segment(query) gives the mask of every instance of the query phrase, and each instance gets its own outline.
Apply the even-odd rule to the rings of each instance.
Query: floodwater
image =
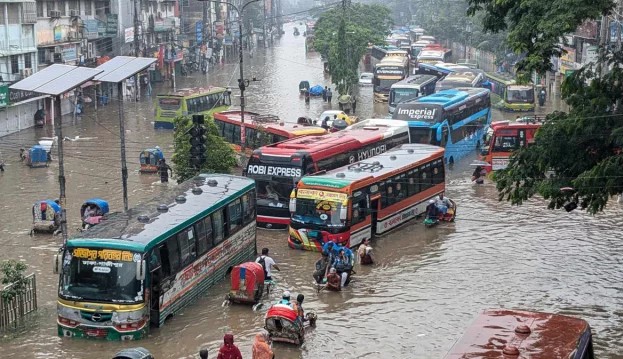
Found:
[[[547,211],[544,201],[534,200],[518,208],[499,201],[493,184],[474,186],[469,179],[472,169],[467,158],[448,173],[448,195],[457,201],[459,208],[457,222],[430,229],[415,221],[373,243],[379,263],[373,267],[359,268],[351,287],[340,293],[316,292],[312,284],[311,271],[318,254],[288,249],[285,232],[258,231],[258,247],[268,246],[282,270],[275,275],[278,285],[273,300],[286,288],[295,293],[305,293],[305,310],[318,313],[318,327],[310,331],[301,348],[275,344],[276,358],[440,358],[449,350],[478,312],[488,308],[504,307],[557,312],[585,318],[593,328],[597,358],[618,358],[623,348],[623,322],[621,217],[623,210],[618,203],[612,203],[604,214],[592,217],[582,212]],[[38,130],[32,129],[0,139],[0,151],[8,166],[0,176],[0,260],[13,258],[25,261],[38,278],[39,311],[20,332],[7,335],[0,342],[3,358],[109,358],[120,348],[141,345],[152,351],[157,358],[195,358],[200,348],[208,347],[213,358],[225,331],[233,331],[245,358],[249,357],[253,335],[262,326],[265,309],[255,312],[246,306],[220,307],[228,288],[226,280],[144,340],[136,343],[101,342],[56,337],[55,307],[57,279],[52,273],[52,258],[62,239],[45,235],[29,236],[32,202],[58,196],[56,160],[49,168],[31,169],[18,162],[18,149],[53,133],[49,128]],[[116,102],[97,112],[90,107],[82,118],[64,121],[64,135],[78,140],[65,142],[69,231],[74,234],[79,226],[79,206],[84,199],[97,196],[108,199],[113,211],[122,208]],[[316,98],[307,107],[298,94],[298,82],[305,79],[314,84],[328,84],[318,54],[304,54],[304,37],[293,37],[290,24],[283,39],[270,49],[257,51],[254,58],[245,63],[245,77],[257,77],[248,92],[248,110],[275,114],[291,122],[303,114],[315,118],[328,106]],[[153,107],[150,100],[125,103],[130,207],[157,195],[163,189],[156,176],[138,174],[138,153],[143,149],[158,144],[170,158],[172,132],[153,130]],[[237,64],[228,64],[192,78],[178,77],[178,87],[210,84],[235,86],[238,75]],[[361,117],[382,116],[386,108],[372,105],[370,87],[362,90],[358,107]],[[497,112],[494,120],[503,119]],[[167,90],[157,86],[155,92]]]

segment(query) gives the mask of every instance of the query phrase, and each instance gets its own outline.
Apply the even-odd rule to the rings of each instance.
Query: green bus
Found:
[[[123,213],[115,214],[102,223],[69,239],[54,258],[54,271],[59,274],[57,310],[58,336],[123,340],[140,339],[147,335],[151,326],[158,327],[221,279],[236,265],[253,259],[257,252],[256,241],[255,182],[245,177],[220,174],[198,175],[147,203]]]
[[[506,111],[533,111],[535,108],[535,92],[533,84],[521,85],[516,84],[515,78],[510,75],[498,73],[492,74],[487,72],[486,76],[491,85],[492,102],[499,108]]]
[[[207,88],[190,88],[180,89],[172,93],[159,95],[157,97],[155,109],[155,116],[154,129],[174,129],[174,124],[173,122],[176,117],[184,115],[202,114],[211,118],[214,113],[228,110],[231,106],[231,91],[225,88],[208,86]]]

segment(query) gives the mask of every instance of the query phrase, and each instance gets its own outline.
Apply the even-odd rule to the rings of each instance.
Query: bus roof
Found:
[[[433,81],[437,81],[437,77],[433,75],[429,75],[417,74],[418,75],[413,75],[393,84],[390,88],[410,88],[414,86],[418,86],[426,84]]]
[[[519,353],[512,356],[514,358],[546,359],[557,358],[577,358],[570,356],[578,346],[581,339],[588,335],[590,339],[590,325],[584,320],[567,316],[554,314],[503,309],[491,309],[485,311],[476,318],[460,340],[453,347],[444,358],[449,359],[472,358],[502,359],[512,357],[503,353],[510,351],[510,347],[516,348]]]
[[[72,247],[113,248],[141,251],[149,250],[157,243],[156,239],[166,238],[177,228],[187,226],[227,203],[228,198],[238,195],[255,187],[254,180],[244,177],[221,174],[202,174],[160,194],[154,199],[131,209],[124,213],[117,213],[112,215],[100,224],[68,240],[67,245]],[[185,203],[177,203],[176,197],[185,196]],[[157,209],[162,205],[167,205],[167,211],[161,211]],[[193,190],[197,191],[197,187],[201,189],[202,193],[194,194]]]
[[[494,80],[501,82],[502,82],[507,85],[513,84],[517,83],[515,77],[509,74],[505,73],[499,73],[495,72],[497,73],[486,73],[487,77]]]
[[[443,158],[445,149],[441,147],[425,144],[403,144],[381,154],[374,156],[362,161],[353,163],[343,167],[332,170],[320,175],[304,176],[300,181],[302,184],[310,186],[314,185],[335,188],[343,188],[355,182],[361,181],[370,178],[381,178],[397,170],[413,164],[415,164],[432,156]]]
[[[286,137],[294,137],[304,135],[318,135],[327,134],[326,130],[318,126],[305,126],[300,124],[287,122],[280,120],[278,116],[274,115],[262,115],[257,113],[245,111],[245,126],[254,125],[255,128],[260,126],[268,132],[285,136]],[[214,118],[220,120],[238,124],[241,124],[241,111],[237,110],[233,110],[231,111],[224,111],[214,114]]]
[[[170,96],[181,97],[186,97],[198,95],[203,94],[207,94],[222,91],[227,89],[221,87],[211,86],[206,87],[201,87],[187,88],[177,89],[176,91],[158,95],[159,96],[165,96],[172,97]]]
[[[254,155],[262,154],[266,155],[289,156],[302,152],[310,154],[319,153],[328,150],[335,150],[374,143],[384,138],[390,137],[398,133],[408,133],[408,123],[404,121],[387,119],[368,119],[354,124],[341,131],[336,132],[320,136],[309,136],[296,138],[265,146],[255,150]]]
[[[482,88],[455,88],[441,91],[424,97],[419,98],[413,101],[414,102],[437,104],[448,107],[456,103],[464,100],[471,96],[476,96],[488,92],[489,90]]]

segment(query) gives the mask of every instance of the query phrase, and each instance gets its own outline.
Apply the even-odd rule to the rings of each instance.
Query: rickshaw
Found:
[[[142,347],[137,347],[133,348],[124,349],[116,353],[113,359],[155,359],[153,355],[146,349]]]
[[[48,158],[48,154],[44,147],[40,145],[36,145],[31,147],[28,151],[26,155],[26,163],[29,167],[34,168],[43,167],[47,167],[49,163]]]
[[[293,308],[288,305],[282,304],[273,304],[268,310],[265,316],[265,328],[269,333],[270,338],[274,342],[279,342],[288,343],[296,345],[300,345],[304,341],[306,324],[297,316],[297,312]],[[310,327],[315,327],[317,317],[315,313],[311,312],[306,315]]]
[[[33,226],[31,231],[31,235],[34,233],[55,233],[60,228],[61,216],[61,208],[59,204],[52,200],[41,200],[43,201],[38,201],[32,206]]]
[[[93,198],[86,201],[82,204],[80,212],[82,220],[82,229],[85,230],[98,224],[103,220],[105,215],[109,212],[109,207],[108,202],[100,198]]]
[[[265,292],[268,297],[270,289],[275,283],[271,280],[265,280],[264,271],[261,264],[254,262],[246,262],[233,267],[230,275],[231,285],[230,291],[226,297],[226,303],[248,304],[252,304],[254,312],[263,305],[260,302],[263,297]]]
[[[160,148],[157,146],[151,149],[147,149],[140,153],[139,157],[140,163],[140,173],[156,173],[158,170],[158,164],[160,160],[165,158]]]
[[[309,81],[301,81],[299,84],[299,90],[300,94],[303,94],[310,89],[310,85]]]
[[[456,202],[451,199],[447,199],[450,201],[451,205],[446,214],[439,212],[435,218],[432,218],[427,215],[424,221],[425,227],[428,228],[432,227],[442,222],[452,222],[455,220],[457,207]],[[434,206],[434,203],[429,204]]]

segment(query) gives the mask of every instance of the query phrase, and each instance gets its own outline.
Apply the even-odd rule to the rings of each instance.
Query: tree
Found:
[[[9,301],[16,297],[18,294],[22,293],[26,290],[28,283],[25,273],[27,266],[26,264],[13,260],[2,261],[0,265],[0,271],[2,274],[2,284],[7,285],[11,284],[11,287],[2,291],[2,298],[7,301]]]
[[[328,61],[332,82],[336,85],[339,95],[347,94],[358,82],[358,66],[370,43],[377,44],[382,44],[391,24],[390,11],[387,7],[380,5],[368,5],[356,3],[347,6],[333,8],[321,14],[315,26],[314,32],[315,40],[314,46]]]
[[[572,107],[569,113],[557,112],[548,116],[546,122],[539,130],[532,146],[520,150],[511,156],[508,168],[495,174],[500,200],[506,199],[514,204],[519,204],[538,193],[549,201],[549,208],[560,208],[571,202],[572,207],[565,207],[568,211],[576,205],[592,214],[602,211],[611,196],[623,194],[623,109],[621,105],[623,98],[623,51],[608,53],[601,60],[603,66],[608,66],[611,70],[600,78],[596,77],[595,66],[586,67],[578,71],[564,81],[562,89],[563,99]]]
[[[217,127],[211,118],[205,118],[206,138],[206,162],[202,165],[200,169],[196,169],[191,163],[191,157],[190,150],[191,148],[189,130],[192,126],[192,120],[190,116],[181,116],[174,120],[175,129],[174,136],[174,144],[175,148],[172,160],[174,166],[174,170],[178,183],[182,182],[200,173],[230,173],[231,169],[236,165],[236,159],[235,154],[231,147],[220,135]]]
[[[496,33],[504,30],[508,31],[507,43],[512,50],[518,54],[526,54],[525,58],[518,62],[517,67],[518,71],[530,73],[534,70],[541,75],[552,68],[551,60],[552,56],[560,56],[562,50],[559,44],[564,35],[574,32],[578,26],[588,19],[593,19],[610,11],[613,7],[613,0],[516,0],[467,0],[469,5],[467,13],[471,16],[483,11],[482,23],[486,32]]]

